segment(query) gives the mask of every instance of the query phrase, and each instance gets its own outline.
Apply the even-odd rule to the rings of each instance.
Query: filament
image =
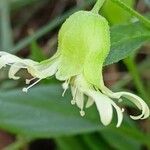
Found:
[[[31,88],[39,82],[42,80],[40,79],[38,80],[26,88],[23,88],[22,91],[27,93],[30,88]]]

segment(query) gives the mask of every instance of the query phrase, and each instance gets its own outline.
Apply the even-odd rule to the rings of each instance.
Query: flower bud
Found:
[[[86,79],[91,83],[98,86],[100,85],[100,77],[102,76],[96,76],[100,74],[102,70],[102,66],[109,52],[110,48],[110,36],[109,27],[108,23],[106,19],[100,15],[92,12],[84,11],[79,11],[70,16],[65,22],[62,26],[59,33],[58,42],[58,50],[60,51],[61,55],[60,66],[57,74],[57,78],[61,80],[66,80],[68,77],[77,75],[78,74],[84,73]]]

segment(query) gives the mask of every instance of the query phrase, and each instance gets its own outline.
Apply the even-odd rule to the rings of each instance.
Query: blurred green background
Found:
[[[105,150],[109,149],[114,150],[146,150],[150,149],[150,120],[138,121],[133,121],[128,117],[128,113],[133,114],[138,113],[136,109],[129,103],[124,100],[124,105],[126,105],[124,121],[120,128],[115,128],[116,118],[115,116],[113,123],[107,127],[101,125],[98,114],[94,106],[86,110],[86,116],[82,118],[79,114],[77,109],[70,104],[71,97],[69,90],[64,98],[61,97],[62,90],[61,83],[57,81],[53,78],[41,81],[37,86],[30,90],[28,94],[22,93],[21,89],[25,84],[25,78],[31,76],[25,71],[20,71],[19,75],[23,77],[17,81],[9,80],[7,76],[8,72],[7,67],[0,71],[0,150],[83,150]],[[95,2],[95,0],[0,0],[0,50],[9,52],[24,58],[31,58],[37,61],[41,61],[53,55],[57,48],[57,36],[60,26],[70,14],[80,9],[90,10]],[[150,30],[144,27],[136,21],[137,19],[133,17],[127,12],[117,6],[109,0],[107,0],[100,13],[107,18],[111,27],[112,39],[112,49],[117,51],[123,49],[128,54],[120,54],[121,59],[131,53],[130,57],[123,60],[118,63],[106,66],[104,70],[104,77],[106,85],[116,91],[124,89],[134,92],[140,96],[150,105]],[[150,15],[149,11],[150,5],[150,1],[146,0],[121,0],[148,18]],[[113,57],[109,57],[111,58],[113,63]]]

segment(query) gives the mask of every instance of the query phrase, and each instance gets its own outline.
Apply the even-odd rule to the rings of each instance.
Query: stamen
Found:
[[[31,84],[29,83],[35,79],[37,78],[35,76],[34,78],[28,79],[26,79],[26,84]]]
[[[40,79],[38,80],[26,88],[23,88],[22,91],[27,93],[29,89],[35,85],[42,80]]]
[[[80,114],[82,117],[85,116],[85,112],[82,110],[81,109]]]
[[[69,87],[69,84],[65,82],[65,83],[62,84],[62,86],[64,90],[62,94],[63,98],[66,92]]]
[[[120,110],[123,112],[126,110],[123,108]]]
[[[71,104],[74,105],[76,104],[76,96],[77,92],[77,88],[76,86],[75,91],[73,97],[72,101],[71,99]]]
[[[71,104],[74,105],[76,104],[76,102],[73,98],[73,100],[71,100]]]
[[[66,92],[69,87],[69,85],[70,79],[66,80],[62,85],[62,86],[64,90],[62,94],[62,96],[63,98]]]
[[[73,100],[77,99],[76,98],[77,90],[77,86],[75,89],[75,92],[73,96]]]
[[[123,102],[123,99],[120,98],[118,101],[119,103]]]

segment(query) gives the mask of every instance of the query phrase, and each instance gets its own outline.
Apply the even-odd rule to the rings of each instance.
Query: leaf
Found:
[[[98,112],[94,106],[90,108],[85,110],[86,112],[86,116],[82,118],[79,114],[79,111],[77,107],[70,105],[71,96],[67,93],[64,98],[61,96],[63,91],[61,87],[57,85],[52,85],[50,86],[41,86],[34,88],[28,93],[24,93],[19,90],[15,90],[4,92],[1,91],[0,96],[0,128],[10,132],[24,137],[35,138],[48,138],[53,137],[53,138],[73,135],[97,131],[110,130],[111,126],[106,127],[102,126],[99,120]],[[122,125],[123,127],[128,125],[130,130],[126,130],[121,134],[125,134],[129,137],[134,141],[138,141],[140,143],[144,143],[149,144],[149,136],[146,135],[137,130],[136,126],[132,126],[134,125],[129,122],[129,124],[125,119]],[[119,132],[118,128],[116,128],[115,132]]]
[[[32,59],[36,61],[40,61],[39,62],[45,59],[46,59],[46,57],[43,53],[43,51],[41,47],[40,47],[36,41],[33,41],[30,46],[31,52],[31,57],[30,55],[31,59]]]
[[[144,44],[149,41],[150,41],[150,30],[142,26],[138,23],[132,23],[134,24],[125,25],[121,25],[113,26],[111,29],[111,50],[105,62],[105,65],[107,65],[115,63],[125,58],[133,53],[138,49]]]
[[[110,128],[106,130],[101,130],[101,133],[104,138],[113,146],[119,150],[120,148],[120,150],[124,150],[129,149],[129,150],[136,149],[141,149],[139,148],[143,145],[141,144],[146,144],[149,148],[150,146],[150,145],[149,141],[150,137],[149,135],[145,133],[145,134],[139,131],[141,130],[137,129],[134,128],[133,130],[131,127],[127,126],[123,126],[123,127],[117,129],[115,128]]]
[[[102,128],[99,121],[98,113],[96,111],[92,113],[89,111],[85,117],[81,117],[79,114],[79,110],[74,106],[72,106],[70,102],[71,98],[70,96],[65,96],[63,99],[61,95],[63,91],[60,86],[42,86],[34,88],[31,92],[25,94],[19,90],[15,90],[7,92],[0,92],[0,128],[14,133],[32,137],[55,137],[65,135],[69,135],[81,133],[86,132],[90,132],[98,130]],[[89,117],[87,120],[87,116]]]
[[[84,150],[85,148],[83,143],[78,137],[74,136],[75,137],[64,137],[56,138],[55,141],[57,144],[57,146],[60,148],[57,150]]]
[[[107,130],[101,131],[101,133],[105,140],[116,149],[119,150],[126,150],[126,149],[130,150],[137,149],[135,150],[140,150],[141,148],[141,142],[139,142],[135,140],[132,139],[131,141],[130,136],[129,137],[124,135],[123,133],[121,134],[116,131],[121,129],[117,129],[113,131],[114,130],[109,129]]]
[[[9,12],[9,2],[6,0],[1,0],[0,3],[0,50],[4,50],[7,51],[9,50],[8,49],[12,48],[13,44],[12,32],[11,27]],[[8,51],[10,52],[11,52],[13,51]]]

